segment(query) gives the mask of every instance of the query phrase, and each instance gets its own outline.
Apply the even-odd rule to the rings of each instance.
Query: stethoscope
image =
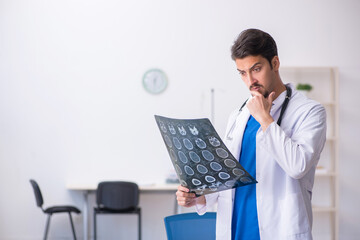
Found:
[[[288,104],[292,94],[292,92],[291,88],[286,85],[285,85],[287,93],[286,92],[286,96],[284,102],[283,102],[279,118],[278,119],[277,123],[280,127],[282,120],[283,116]],[[235,128],[236,124],[236,117],[234,121],[234,122],[231,127],[226,137],[228,141],[233,139],[233,132]],[[242,105],[240,108],[237,117],[240,114],[243,108],[246,104],[248,100],[248,98]]]

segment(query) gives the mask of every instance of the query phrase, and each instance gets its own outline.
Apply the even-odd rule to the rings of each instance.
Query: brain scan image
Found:
[[[169,137],[166,135],[164,138],[167,145],[171,148],[172,147],[172,143]]]
[[[193,145],[189,139],[185,138],[186,139],[183,139],[184,146],[189,150],[192,150],[193,149]]]
[[[177,158],[175,153],[173,149],[170,149],[170,157],[175,163],[177,160]]]
[[[202,155],[204,158],[205,159],[208,161],[210,161],[214,160],[214,156],[211,152],[207,150],[203,150],[202,153]]]
[[[249,177],[243,177],[239,179],[241,180],[240,181],[244,183],[248,183],[252,181],[251,180]]]
[[[182,175],[182,171],[180,167],[176,164],[175,165],[175,171],[180,175]]]
[[[241,175],[242,177],[245,173],[245,171],[241,169],[236,168],[232,170],[233,174],[240,177]]]
[[[197,186],[201,184],[201,181],[195,178],[194,178],[191,180],[193,184]]]
[[[236,162],[230,159],[226,159],[225,158],[224,163],[227,167],[232,168],[236,167]]]
[[[217,148],[216,151],[217,155],[222,158],[227,158],[229,155],[226,150],[225,150],[222,148]]]
[[[205,180],[209,183],[215,182],[216,180],[214,177],[210,176],[205,176]]]
[[[230,175],[229,174],[224,172],[220,172],[218,175],[221,179],[226,180],[230,178]]]
[[[180,142],[178,138],[174,137],[173,139],[174,145],[176,148],[180,150],[182,147]]]
[[[186,182],[187,181],[181,180],[180,179],[180,184],[185,187],[188,186]]]
[[[184,168],[184,170],[186,173],[187,174],[191,176],[194,175],[194,172],[192,168],[186,165]]]
[[[236,184],[236,181],[234,180],[228,180],[230,181],[226,181],[225,184],[226,186],[230,187]]]
[[[220,182],[215,182],[217,183],[214,182],[212,183],[211,184],[209,187],[211,191],[215,191],[223,184]]]
[[[215,171],[220,171],[222,168],[221,164],[220,164],[216,162],[211,162],[210,165],[211,169]]]
[[[176,133],[175,129],[173,125],[169,124],[168,127],[171,134],[176,134]]]
[[[189,128],[190,131],[192,135],[193,135],[197,136],[199,133],[196,127],[192,125],[190,125]]]
[[[221,145],[220,141],[216,138],[212,136],[210,138],[209,136],[209,141],[212,146],[217,147]]]
[[[181,185],[186,187],[197,195],[203,195],[215,192],[257,183],[257,182],[241,165],[228,149],[221,139],[208,119],[177,119],[155,116],[156,121],[172,163]]]
[[[189,154],[190,158],[193,162],[198,163],[201,161],[200,157],[197,155],[198,154],[192,151],[190,151]]]
[[[201,174],[205,174],[209,171],[208,170],[204,165],[198,164],[197,167],[198,172],[200,172]]]
[[[178,124],[178,129],[180,134],[184,136],[185,134],[186,136],[186,131],[184,127],[179,125]]]
[[[180,161],[185,164],[189,161],[188,160],[185,154],[181,151],[179,151],[178,154]]]
[[[159,122],[160,128],[165,134],[167,131],[166,127],[163,122],[159,121],[161,122]]]
[[[206,144],[202,139],[198,138],[196,138],[195,141],[196,145],[201,149],[205,149],[206,148]]]

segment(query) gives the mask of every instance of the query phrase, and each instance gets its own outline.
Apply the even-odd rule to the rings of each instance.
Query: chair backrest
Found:
[[[116,181],[105,181],[98,184],[96,196],[96,200],[98,207],[103,208],[114,210],[121,210],[125,209],[134,208],[138,206],[139,200],[139,189],[137,184],[132,182]]]
[[[35,180],[30,179],[30,181],[31,185],[32,185],[36,200],[36,203],[38,207],[42,208],[43,203],[43,199],[39,186]]]
[[[215,240],[216,236],[216,212],[209,212],[201,216],[194,212],[195,213],[186,213],[169,216],[164,218],[167,236],[168,240],[195,240],[202,239],[211,240]]]

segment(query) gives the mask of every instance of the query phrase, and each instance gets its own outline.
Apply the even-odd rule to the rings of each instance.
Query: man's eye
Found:
[[[243,76],[245,75],[245,72],[239,72],[240,75]]]
[[[256,67],[253,71],[255,72],[259,72],[261,69],[259,66],[257,69]]]

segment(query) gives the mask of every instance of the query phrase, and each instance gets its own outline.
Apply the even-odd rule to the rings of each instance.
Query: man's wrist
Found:
[[[203,195],[199,197],[197,197],[195,201],[196,201],[196,204],[205,205],[206,203],[206,199],[204,195]]]
[[[263,132],[265,132],[269,125],[273,122],[274,122],[274,119],[270,116],[268,117],[267,117],[260,122],[261,127]]]

